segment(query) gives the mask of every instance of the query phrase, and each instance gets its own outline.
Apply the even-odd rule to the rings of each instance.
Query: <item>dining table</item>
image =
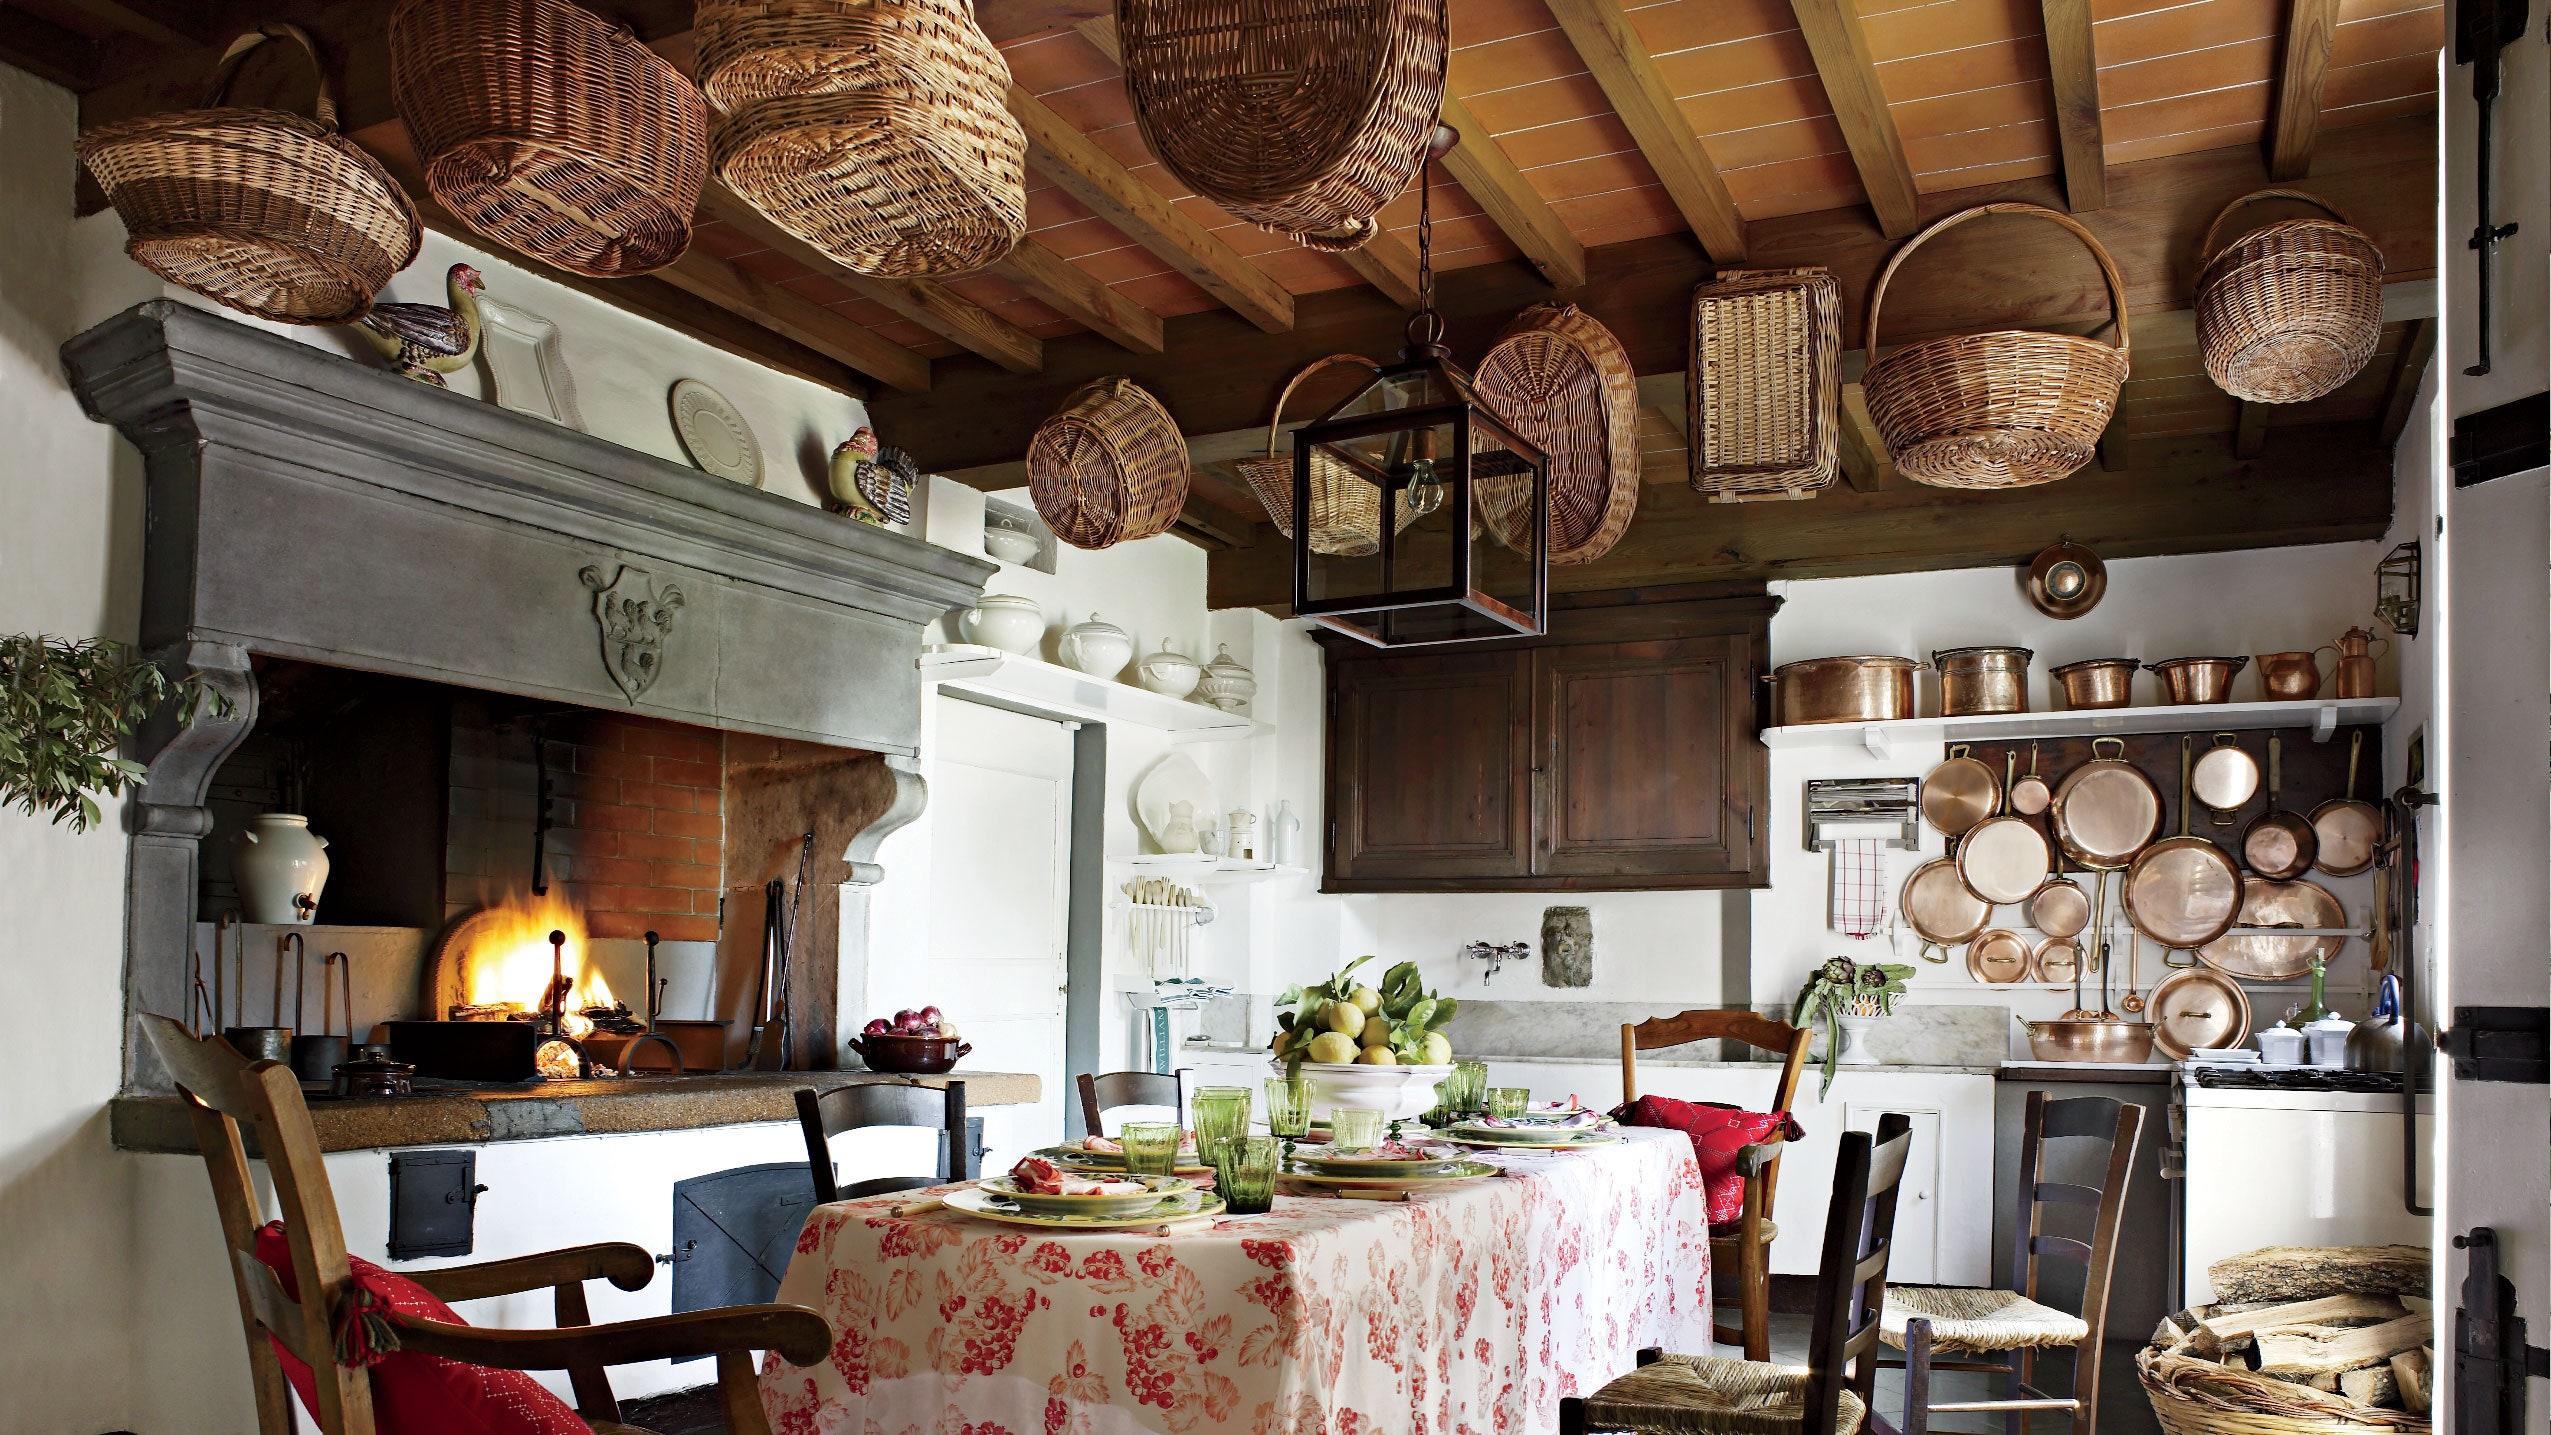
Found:
[[[1243,1432],[1247,1435],[1510,1435],[1555,1430],[1559,1403],[1630,1369],[1640,1348],[1709,1352],[1709,1234],[1693,1147],[1681,1133],[1631,1128],[1617,1141],[1583,1150],[1475,1152],[1499,1174],[1383,1200],[1279,1193],[1271,1211],[1123,1230],[1061,1231],[992,1223],[907,1192],[816,1206],[804,1226],[777,1298],[820,1311],[836,1335],[826,1361],[803,1368],[766,1356],[759,1394],[778,1435],[1129,1435],[1133,1432]]]

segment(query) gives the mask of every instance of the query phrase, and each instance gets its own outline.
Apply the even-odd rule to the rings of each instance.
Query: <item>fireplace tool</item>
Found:
[[[2472,90],[2476,111],[2475,228],[2467,242],[2475,253],[2476,337],[2475,362],[2463,371],[2470,376],[2485,376],[2493,370],[2491,295],[2494,259],[2501,243],[2519,230],[2515,222],[2496,224],[2492,218],[2493,116],[2501,81],[2500,51],[2523,34],[2528,24],[2527,0],[2462,0],[2457,6],[2454,63],[2473,66]]]
[[[644,1010],[645,1031],[625,1042],[618,1053],[616,1066],[617,1074],[627,1076],[640,1074],[635,1055],[641,1048],[660,1047],[670,1064],[664,1074],[681,1075],[687,1070],[681,1048],[673,1039],[657,1030],[664,989],[669,979],[658,976],[658,932],[649,929],[644,935],[646,947]]]
[[[755,1024],[748,1043],[746,1067],[757,1070],[789,1070],[792,1032],[790,989],[790,962],[798,911],[811,866],[811,850],[815,835],[810,829],[803,837],[795,883],[775,878],[765,885],[765,958],[759,975],[755,1005]],[[770,1040],[776,1026],[776,1041]]]
[[[316,1035],[303,1030],[292,1038],[291,1059],[296,1077],[305,1084],[331,1085],[336,1067],[349,1059],[351,1023],[350,969],[347,953],[336,950],[323,958],[321,1028]],[[341,1000],[346,1035],[335,1035],[330,996],[332,986],[343,993]],[[307,1022],[301,968],[296,967],[295,1023]]]

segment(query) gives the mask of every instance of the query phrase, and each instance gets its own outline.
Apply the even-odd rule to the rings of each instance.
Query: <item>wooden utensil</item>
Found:
[[[2282,736],[2272,736],[2269,741],[2267,810],[2248,825],[2239,844],[2245,863],[2254,874],[2276,881],[2300,877],[2316,861],[2319,844],[2315,824],[2301,815],[2283,809],[2281,799]]]

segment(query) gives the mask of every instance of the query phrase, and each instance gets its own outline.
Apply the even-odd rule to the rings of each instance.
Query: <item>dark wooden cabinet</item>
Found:
[[[1553,613],[1549,638],[1397,653],[1323,635],[1329,691],[1325,891],[1599,890],[1760,886],[1765,880],[1767,756],[1755,734],[1773,598],[1756,594],[1574,606]]]

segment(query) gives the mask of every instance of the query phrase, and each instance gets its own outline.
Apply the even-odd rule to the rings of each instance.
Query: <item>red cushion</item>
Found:
[[[1644,1095],[1614,1113],[1623,1124],[1682,1131],[1690,1138],[1703,1180],[1706,1216],[1715,1227],[1741,1218],[1745,1180],[1735,1167],[1743,1147],[1761,1142],[1776,1131],[1790,1141],[1805,1134],[1787,1112],[1757,1113],[1715,1103],[1698,1103]]]
[[[383,1435],[590,1435],[589,1428],[569,1407],[525,1372],[474,1366],[420,1353],[392,1352],[370,1369],[377,1430]],[[454,1324],[467,1324],[450,1307],[412,1280],[357,1257],[350,1257],[353,1282],[392,1313]],[[281,1222],[265,1225],[255,1237],[255,1256],[275,1274],[287,1293],[297,1298],[297,1282]],[[277,1341],[275,1349],[287,1378],[316,1419],[315,1393],[310,1369]]]

